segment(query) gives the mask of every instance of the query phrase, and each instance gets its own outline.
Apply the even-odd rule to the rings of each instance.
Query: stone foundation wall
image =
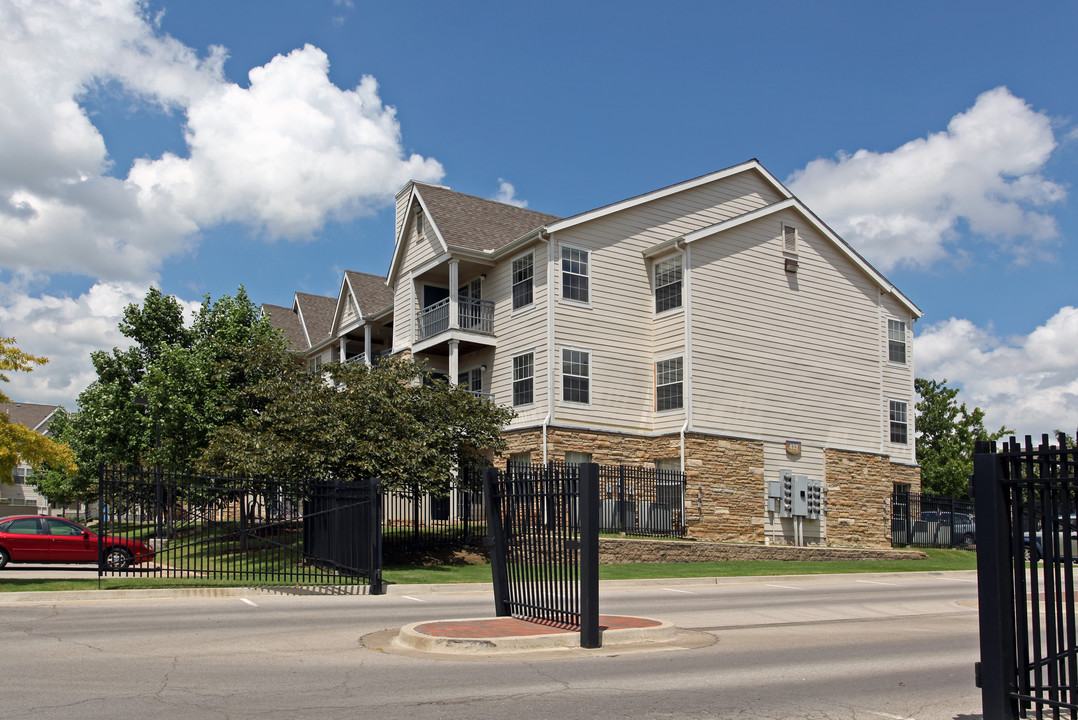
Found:
[[[891,529],[890,520],[892,487],[895,482],[907,483],[918,492],[920,488],[920,467],[894,464],[884,455],[833,450],[825,450],[827,501],[828,545],[891,547]]]
[[[690,538],[710,541],[764,544],[766,510],[763,442],[689,433],[685,437],[687,487],[685,517]],[[885,455],[825,450],[826,484],[828,489],[826,545],[831,546],[890,548],[890,501],[893,482],[909,483],[915,492],[920,489],[920,468],[893,464]],[[680,435],[674,434],[657,437],[552,427],[548,429],[547,442],[548,459],[562,460],[566,452],[590,453],[594,463],[652,466],[656,460],[680,458]],[[505,433],[508,454],[530,452],[533,462],[542,462],[542,429],[535,428]]]
[[[599,538],[600,564],[709,562],[735,560],[829,561],[844,560],[925,559],[927,555],[920,551],[861,548],[806,547],[724,544],[708,542],[664,541],[606,538]]]

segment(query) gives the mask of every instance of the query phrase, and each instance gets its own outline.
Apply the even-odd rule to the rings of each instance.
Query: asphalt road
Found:
[[[686,642],[649,650],[638,648],[579,651],[576,656],[479,657],[434,658],[385,650],[386,631],[416,621],[491,616],[494,604],[488,593],[415,593],[380,596],[308,596],[252,592],[244,597],[58,602],[0,602],[0,718],[47,720],[58,718],[448,718],[865,718],[968,719],[980,716],[980,694],[973,684],[973,664],[977,658],[976,582],[974,573],[758,578],[718,583],[603,588],[601,612],[663,618],[685,630]]]

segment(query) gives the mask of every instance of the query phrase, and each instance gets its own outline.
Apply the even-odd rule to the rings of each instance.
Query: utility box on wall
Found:
[[[769,510],[775,511],[776,500],[778,514],[783,518],[802,517],[809,519],[819,519],[823,511],[823,493],[821,481],[804,475],[795,475],[791,470],[781,470],[780,475],[780,482],[769,482],[768,495]]]

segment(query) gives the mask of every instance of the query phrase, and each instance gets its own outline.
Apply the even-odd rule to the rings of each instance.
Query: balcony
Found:
[[[455,328],[450,328],[450,301],[447,297],[417,312],[416,340],[421,342],[453,329],[458,329],[464,332],[490,336],[494,336],[494,305],[493,301],[467,298],[459,298],[457,302],[458,308],[458,322]]]

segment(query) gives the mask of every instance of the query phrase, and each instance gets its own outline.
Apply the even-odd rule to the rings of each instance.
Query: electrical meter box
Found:
[[[769,483],[769,503],[772,503],[773,492],[778,491],[779,517],[804,517],[810,519],[819,519],[823,511],[824,492],[821,481],[804,475],[795,475],[791,470],[781,470],[780,475],[780,481]]]

